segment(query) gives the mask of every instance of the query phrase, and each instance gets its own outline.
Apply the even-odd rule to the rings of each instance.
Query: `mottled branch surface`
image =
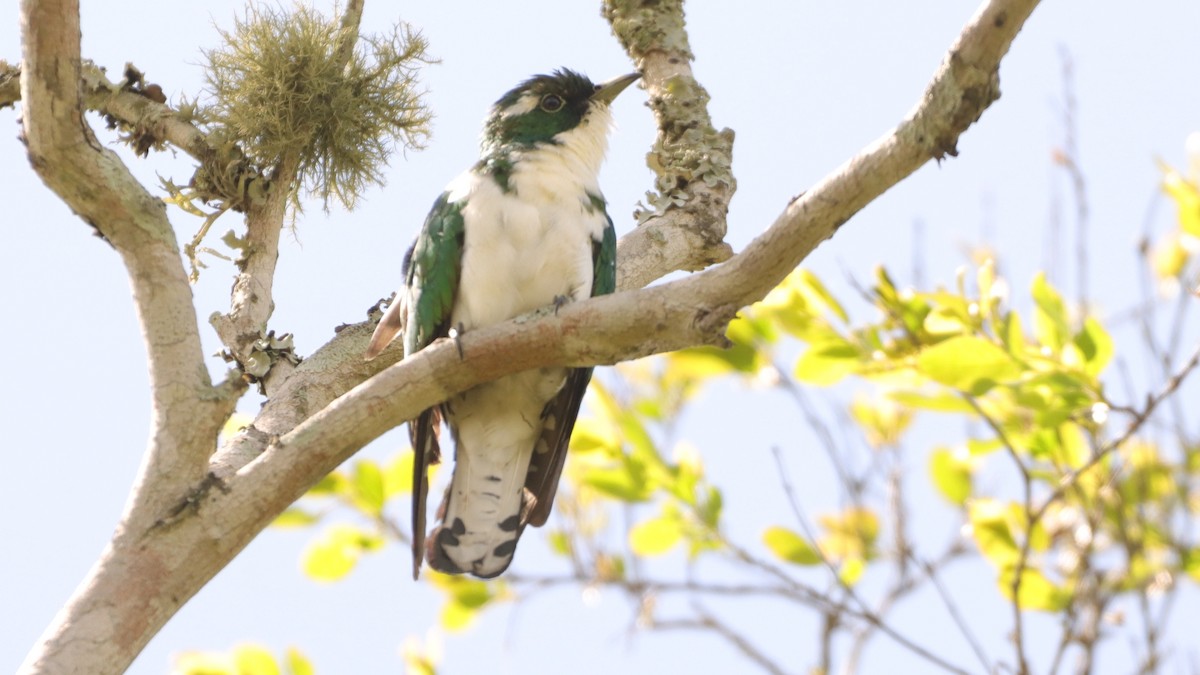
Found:
[[[663,1],[646,10],[639,3],[607,2],[604,13],[644,74],[660,128],[653,152],[659,177],[645,222],[621,243],[621,292],[470,332],[462,337],[463,359],[453,344],[443,341],[400,363],[396,348],[369,364],[360,358],[372,328],[370,321],[351,326],[278,381],[254,423],[213,453],[215,438],[235,399],[226,388],[212,386],[204,366],[187,275],[161,204],[132,179],[116,157],[96,143],[81,116],[87,104],[79,54],[78,0],[23,0],[21,98],[30,158],[47,185],[113,244],[128,266],[150,358],[155,415],[142,476],[112,543],[25,660],[20,673],[121,673],[174,613],[298,496],[364,445],[428,407],[474,385],[535,366],[605,364],[700,344],[723,344],[725,325],[739,309],[760,299],[857,211],[928,161],[954,154],[957,139],[999,95],[998,64],[1036,4],[1036,0],[988,0],[968,23],[909,116],[895,128],[786,206],[773,225],[736,256],[722,242],[725,214],[735,182],[727,170],[732,134],[714,131],[702,107],[707,96],[691,76],[680,2]],[[673,283],[633,290],[676,269],[697,269],[724,258],[725,262]],[[261,304],[238,333],[264,325],[270,304]],[[678,118],[676,95],[702,108]],[[9,88],[0,72],[0,106]],[[267,240],[265,255],[277,255]]]

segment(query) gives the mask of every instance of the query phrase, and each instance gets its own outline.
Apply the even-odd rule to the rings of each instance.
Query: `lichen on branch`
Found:
[[[205,52],[208,101],[202,113],[216,142],[236,143],[256,165],[266,170],[282,165],[288,157],[298,161],[297,179],[288,187],[294,206],[302,194],[321,198],[326,208],[334,198],[350,209],[368,186],[385,182],[382,171],[395,147],[420,148],[428,136],[431,113],[421,100],[417,77],[420,66],[432,62],[427,53],[427,41],[403,22],[396,25],[390,34],[363,36],[353,49],[346,50],[341,22],[300,4],[290,11],[255,5],[228,31],[220,31],[224,45]]]

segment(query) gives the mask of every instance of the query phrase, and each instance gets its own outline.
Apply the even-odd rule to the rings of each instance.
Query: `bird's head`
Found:
[[[496,150],[529,150],[543,144],[557,145],[563,142],[563,134],[587,126],[599,126],[596,132],[601,138],[606,134],[609,121],[608,108],[617,95],[640,77],[637,73],[622,76],[597,85],[585,76],[567,69],[560,69],[549,75],[537,75],[523,82],[496,101],[485,124],[483,142],[485,153]]]

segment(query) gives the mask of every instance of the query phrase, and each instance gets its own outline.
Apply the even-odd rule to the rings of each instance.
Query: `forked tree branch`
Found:
[[[129,266],[154,368],[156,424],[149,458],[161,454],[189,458],[190,492],[155,491],[152,520],[126,518],[108,550],[27,658],[20,673],[116,673],[124,670],[147,642],[183,604],[296,498],[368,442],[432,405],[477,384],[526,369],[543,366],[605,364],[694,345],[723,343],[724,326],[737,310],[760,299],[857,211],[929,160],[955,154],[957,139],[999,95],[998,64],[1037,2],[1033,0],[988,0],[968,23],[915,108],[901,124],[786,207],[775,223],[741,253],[716,267],[675,282],[571,304],[555,314],[521,318],[463,335],[464,360],[452,343],[441,342],[362,381],[400,356],[393,349],[377,363],[360,361],[371,327],[366,323],[346,328],[286,379],[252,425],[212,457],[209,477],[197,476],[194,453],[207,453],[226,405],[205,375],[186,276],[162,209],[93,138],[83,125],[79,80],[78,0],[23,0],[25,51],[23,94],[31,154],[48,185],[115,244]],[[650,41],[633,54],[644,65],[666,47]],[[177,486],[178,477],[150,471],[144,481]],[[177,434],[181,416],[188,426],[185,437],[159,437],[160,429]],[[671,271],[664,269],[623,276],[640,281]],[[671,80],[647,75],[651,92]],[[169,441],[171,452],[154,451]],[[723,221],[724,211],[709,215]]]

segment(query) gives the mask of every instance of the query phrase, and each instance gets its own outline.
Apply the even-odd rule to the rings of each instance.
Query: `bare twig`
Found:
[[[787,675],[785,671],[766,656],[745,637],[714,617],[709,613],[697,610],[700,614],[700,619],[684,619],[657,621],[653,626],[658,630],[704,630],[715,632],[731,644],[746,657],[753,661],[767,672],[777,675]]]
[[[857,607],[860,616],[896,642],[918,656],[949,672],[964,673],[968,672],[944,659],[899,633],[889,625],[877,614],[868,607],[852,586],[842,578],[833,562],[817,547],[821,561],[842,591]],[[781,482],[790,507],[809,540],[815,540],[815,534],[801,510],[792,485],[786,478],[788,474],[779,450],[774,447],[773,452]]]

